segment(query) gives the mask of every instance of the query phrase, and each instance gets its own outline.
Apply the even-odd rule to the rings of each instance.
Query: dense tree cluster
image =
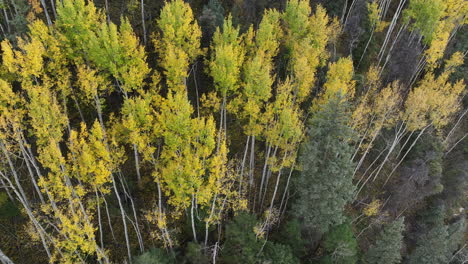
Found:
[[[349,1],[291,0],[284,1],[220,0],[114,1],[70,0],[3,0],[0,6],[1,53],[0,84],[0,263],[227,263],[279,263],[389,263],[467,263],[468,257],[465,214],[468,171],[466,73],[468,2],[461,0],[356,0]]]

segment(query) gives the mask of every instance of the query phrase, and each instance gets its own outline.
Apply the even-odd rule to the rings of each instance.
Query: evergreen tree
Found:
[[[300,263],[296,256],[294,255],[292,250],[291,247],[282,244],[274,243],[269,241],[265,244],[264,253],[265,257],[264,258],[263,263],[280,264],[298,264]]]
[[[157,248],[153,248],[139,256],[135,257],[133,264],[172,264],[176,263],[174,258],[168,254],[168,253],[161,249]]]
[[[327,255],[321,259],[320,263],[347,264],[353,264],[357,262],[357,242],[352,230],[351,223],[343,223],[343,224],[332,227],[329,232],[325,235],[323,240],[322,245],[328,255]]]
[[[302,171],[296,183],[297,193],[297,199],[293,205],[293,212],[300,220],[306,228],[310,228],[321,233],[327,232],[330,226],[342,223],[345,217],[343,213],[344,207],[351,197],[355,188],[352,184],[353,164],[351,157],[353,150],[348,143],[352,135],[352,131],[348,126],[348,116],[345,103],[341,103],[342,98],[338,97],[330,100],[309,122],[308,138],[302,147],[302,151],[299,159],[302,167]]]
[[[222,253],[222,262],[228,264],[236,264],[240,263],[251,264],[258,263],[259,258],[258,254],[262,247],[263,241],[256,236],[254,229],[257,223],[255,216],[242,211],[234,218],[232,222],[228,223],[226,227],[226,231],[225,235],[226,239]]]
[[[447,241],[448,233],[447,226],[444,225],[441,218],[428,232],[419,237],[416,248],[411,253],[408,260],[408,264],[419,264],[423,263],[428,264],[438,264],[447,263],[449,259],[447,256],[448,248],[448,239]]]
[[[404,229],[404,218],[401,218],[391,223],[384,227],[384,228],[377,237],[377,241],[370,248],[367,252],[364,258],[366,263],[373,264],[386,263],[390,264],[395,263],[400,263],[401,258],[400,251],[402,244],[402,238],[403,240],[402,232]]]
[[[454,253],[458,250],[460,245],[463,243],[465,234],[466,234],[466,221],[464,215],[462,215],[462,217],[455,222],[448,226],[448,257],[451,258],[453,254]]]

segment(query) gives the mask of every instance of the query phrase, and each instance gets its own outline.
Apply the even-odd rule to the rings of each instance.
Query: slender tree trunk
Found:
[[[43,7],[43,8],[46,18],[47,23],[50,27],[52,24],[52,22],[49,14],[47,8],[47,4],[46,6],[45,0],[40,0],[40,2]]]
[[[262,210],[264,202],[265,201],[268,189],[269,180],[271,177],[272,172],[271,169],[268,168],[265,182],[264,187],[264,189],[262,193],[262,196],[260,204],[259,210]],[[278,148],[278,146],[275,146],[272,157],[276,157]]]
[[[6,8],[3,8],[3,12],[6,24],[7,24],[7,30],[9,34],[11,32],[10,25],[10,21],[8,17],[8,15],[6,11]]]
[[[401,139],[405,134],[406,128],[403,127],[406,125],[402,124],[400,128],[396,134],[395,137],[387,154],[380,166],[373,179],[373,181],[375,181],[380,172],[388,160],[388,159],[393,151],[397,145],[401,140]]]
[[[125,241],[126,239],[127,253],[129,258],[128,260],[130,264],[132,261],[131,249],[128,232],[128,229],[125,217],[126,217],[125,211],[123,207],[122,203],[117,187],[115,180],[115,178],[112,174],[112,179],[113,187],[115,194],[117,198],[120,209],[122,220],[123,225],[124,229]]]
[[[49,259],[52,257],[50,250],[45,238],[46,233],[45,230],[39,223],[33,214],[32,210],[31,209],[28,204],[24,201],[21,194],[20,193],[14,186],[10,179],[0,171],[0,176],[2,176],[4,180],[8,182],[11,187],[13,191],[24,208],[26,213],[35,227],[38,233],[45,251]],[[61,252],[59,248],[58,250],[61,255]],[[52,239],[50,239],[52,243],[54,243]]]
[[[250,157],[249,174],[249,182],[251,187],[254,183],[254,178],[255,160],[255,136],[252,136],[251,146]]]
[[[103,231],[102,222],[101,214],[100,203],[99,195],[97,189],[97,188],[94,188],[95,193],[96,197],[98,220],[99,231],[100,241],[101,248],[105,248],[104,247]]]
[[[414,140],[412,144],[409,148],[405,153],[404,155],[393,169],[389,175],[388,175],[386,180],[384,184],[384,186],[385,186],[390,178],[399,166],[404,160],[408,154],[412,149],[415,145],[426,130],[431,124],[422,129],[415,140]]]
[[[263,186],[265,181],[268,163],[268,160],[270,155],[271,149],[271,145],[269,144],[267,148],[267,153],[265,156],[264,166],[263,168],[261,181],[260,186],[258,193],[258,202],[260,202],[262,195]],[[255,197],[254,202],[254,212],[255,210],[255,205],[257,200]]]
[[[383,56],[385,50],[387,46],[390,39],[391,34],[392,34],[395,27],[398,19],[405,3],[407,1],[405,0],[400,0],[399,6],[398,7],[392,20],[390,25],[383,43],[378,55],[379,63],[380,65],[380,62]]]
[[[141,0],[140,5],[141,3],[141,15],[142,19],[143,35],[144,44],[146,47],[147,41],[147,37],[145,21],[144,3],[144,0]]]
[[[143,254],[144,250],[144,246],[143,241],[139,227],[137,215],[134,202],[133,203],[133,199],[129,193],[130,192],[127,192],[123,176],[120,170],[119,172],[119,179],[121,183],[125,196],[129,199],[132,209],[135,221],[135,231],[139,242],[140,250]]]
[[[349,10],[343,23],[343,28],[345,28],[347,24],[347,22],[352,11],[355,5],[356,1],[357,0],[353,0],[350,6]]]
[[[194,215],[194,203],[195,199],[193,194],[192,195],[191,215],[191,222],[193,234],[195,243],[198,243],[197,238],[195,226]]]
[[[54,0],[50,0],[50,5],[51,3],[52,10],[54,17],[55,21],[57,18],[57,17],[55,5]]]
[[[279,184],[282,172],[281,173],[282,168],[280,168],[280,170],[278,172],[277,180],[276,182],[274,191],[271,199],[270,208],[270,213],[272,209],[274,204],[274,200],[275,200]]]
[[[14,264],[14,262],[4,254],[1,250],[0,248],[0,262],[2,262],[4,264]]]
[[[18,140],[19,146],[20,144],[20,149],[23,157],[30,176],[31,181],[42,204],[45,204],[45,201],[37,183],[35,178],[34,173],[31,167],[30,160],[27,158],[23,144],[24,143],[20,140]]]
[[[0,146],[8,163],[12,174],[19,192],[21,195],[22,199],[29,208],[30,204],[22,186],[14,165],[6,148],[3,142],[1,140],[0,142]]]
[[[211,207],[210,214],[206,222],[205,223],[205,239],[204,243],[205,247],[207,247],[209,231],[209,222],[212,218],[214,213],[216,201],[217,199],[217,195],[215,195],[213,199],[212,205]]]
[[[115,243],[117,241],[115,237],[115,236],[111,219],[110,215],[107,201],[103,194],[101,192],[101,197],[102,197],[104,202],[106,213],[108,220],[109,229],[110,229],[112,237]]]
[[[239,184],[239,194],[243,194],[242,193],[243,177],[245,166],[246,159],[249,146],[249,144],[250,136],[247,136],[247,141],[246,141],[244,153],[241,165],[240,173]]]
[[[110,23],[110,16],[109,5],[108,0],[105,0],[105,6],[106,14],[107,22]]]
[[[279,209],[279,213],[282,210],[286,195],[289,189],[290,180],[295,167],[295,163],[294,163],[291,168],[289,173],[287,181],[282,197]]]
[[[141,176],[140,172],[139,157],[137,148],[136,144],[133,144],[133,146],[135,162],[137,177],[137,181],[140,186],[141,183]]]

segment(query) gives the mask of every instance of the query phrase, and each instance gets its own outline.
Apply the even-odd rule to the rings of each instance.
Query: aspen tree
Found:
[[[51,255],[48,243],[48,238],[45,230],[41,223],[37,219],[36,215],[33,211],[33,206],[26,194],[22,186],[18,173],[13,165],[10,152],[13,152],[15,156],[17,151],[24,155],[24,142],[18,139],[21,137],[22,121],[25,117],[24,104],[18,94],[14,93],[11,85],[5,81],[0,79],[0,107],[0,144],[2,152],[2,161],[6,163],[5,166],[10,168],[13,177],[13,181],[8,178],[6,174],[1,173],[2,182],[8,182],[18,200],[23,206],[35,229],[41,240],[43,246],[48,256],[51,257]],[[30,172],[31,180],[42,203],[46,203],[38,186],[35,174]],[[26,162],[29,161],[25,158]]]
[[[349,58],[341,58],[336,62],[330,63],[328,72],[327,73],[327,80],[318,98],[315,102],[315,104],[311,107],[315,108],[327,103],[330,98],[334,98],[339,94],[343,95],[344,98],[353,98],[355,91],[355,82],[353,78],[354,73],[352,60]]]
[[[189,5],[182,0],[167,1],[161,11],[160,17],[157,21],[157,25],[159,30],[153,41],[156,48],[159,54],[161,66],[164,68],[168,83],[171,89],[176,89],[181,90],[185,89],[185,79],[187,76],[189,65],[194,62],[197,57],[203,54],[200,48],[201,30],[193,15],[192,10]]]
[[[315,73],[317,68],[323,65],[329,56],[326,50],[326,45],[331,41],[338,30],[338,21],[330,21],[323,6],[318,5],[315,14],[311,15],[311,9],[308,1],[300,0],[292,0],[287,2],[283,16],[286,26],[286,46],[289,52],[289,63],[288,67],[295,86],[295,99],[300,103],[304,101],[311,93],[315,80]]]
[[[230,208],[235,212],[247,209],[247,202],[240,194],[240,193],[234,190],[234,186],[237,182],[236,175],[227,157],[228,151],[227,147],[224,141],[222,141],[218,151],[213,156],[210,160],[209,169],[209,177],[206,184],[203,189],[200,190],[202,196],[211,198],[211,205],[208,207],[209,213],[205,220],[205,238],[204,242],[206,247],[208,241],[208,233],[210,225],[221,223],[223,217]]]
[[[423,37],[426,44],[431,43],[435,35],[435,29],[440,19],[442,18],[445,7],[444,1],[440,0],[429,1],[423,0],[410,0],[409,3],[408,8],[406,8],[403,15],[406,23],[413,21],[413,22],[410,26],[410,30],[418,30]]]
[[[160,165],[158,177],[164,185],[163,191],[169,196],[169,203],[179,209],[186,209],[190,204],[191,198],[199,189],[202,185],[203,181],[203,176],[207,166],[204,161],[209,157],[215,146],[214,136],[215,128],[213,127],[214,123],[213,118],[190,118],[194,110],[183,93],[170,94],[162,103],[160,112],[156,115],[164,142],[164,146],[161,152],[160,159]],[[202,196],[197,198],[201,204],[206,203],[209,199]]]
[[[277,55],[279,47],[279,40],[282,34],[280,26],[280,15],[277,11],[267,10],[264,15],[257,31],[251,48],[245,60],[242,72],[243,81],[241,87],[241,93],[233,100],[231,108],[240,108],[234,110],[237,116],[245,120],[244,132],[247,136],[247,142],[245,148],[244,156],[245,158],[250,145],[249,182],[251,186],[254,180],[255,154],[255,139],[262,134],[262,131],[265,127],[263,117],[265,111],[266,103],[271,98],[271,91],[273,83],[273,58]],[[239,190],[242,191],[243,172],[246,160],[244,157],[241,167],[240,183]]]
[[[270,205],[271,210],[277,193],[283,168],[291,168],[296,158],[298,145],[302,139],[304,131],[301,111],[294,102],[294,92],[292,83],[288,80],[284,83],[280,84],[277,88],[277,95],[274,103],[268,106],[266,112],[266,128],[264,134],[268,146],[262,173],[259,196],[259,204],[261,209],[265,200],[270,176],[272,172],[278,173]]]
[[[139,41],[133,31],[128,19],[122,19],[119,27],[112,23],[101,23],[100,28],[90,40],[88,51],[88,56],[94,63],[98,69],[107,70],[117,81],[118,85],[126,97],[128,92],[142,89],[143,81],[149,73],[144,47],[140,45]]]
[[[230,14],[224,21],[222,29],[218,28],[214,34],[213,39],[212,48],[211,46],[212,54],[209,63],[209,72],[214,81],[215,87],[219,95],[222,99],[220,107],[220,118],[219,133],[224,129],[225,137],[227,132],[227,111],[228,99],[237,95],[240,82],[240,77],[242,65],[244,60],[245,52],[241,36],[239,34],[239,27],[235,27],[232,22],[232,17]],[[218,146],[220,143],[220,133],[218,136]]]
[[[35,136],[39,161],[44,168],[48,170],[47,176],[40,176],[38,184],[48,196],[50,204],[43,204],[41,209],[43,213],[53,215],[57,232],[53,241],[54,251],[51,257],[51,261],[58,259],[65,263],[83,262],[81,255],[98,254],[98,259],[105,258],[102,250],[98,247],[94,238],[94,229],[90,221],[90,212],[84,207],[80,197],[83,194],[79,186],[75,188],[72,184],[71,177],[66,167],[66,161],[58,144],[62,141],[64,128],[68,125],[68,120],[57,98],[58,93],[62,93],[63,98],[66,94],[63,84],[67,82],[56,83],[57,78],[53,76],[49,78],[48,71],[49,64],[43,59],[48,55],[43,44],[35,34],[40,33],[41,26],[38,22],[32,33],[30,41],[20,40],[19,51],[13,51],[7,42],[2,44],[6,51],[4,63],[10,72],[17,73],[20,77],[22,88],[26,91],[28,103],[26,108],[30,121],[31,133]],[[50,54],[57,51],[52,50]],[[47,47],[55,47],[51,45]]]
[[[104,16],[94,5],[93,1],[86,2],[83,0],[64,0],[57,4],[57,20],[55,24],[57,31],[63,35],[62,41],[64,42],[65,52],[70,59],[82,62],[86,53],[89,48],[89,44],[95,32],[99,30],[101,23],[105,22]]]
[[[357,156],[358,152],[364,152],[359,161],[355,170],[355,173],[359,169],[377,137],[382,129],[394,126],[399,119],[400,115],[400,111],[399,107],[401,103],[400,84],[396,81],[379,90],[381,84],[379,78],[379,67],[371,67],[368,72],[366,84],[368,91],[362,96],[361,100],[353,112],[351,125],[354,130],[358,132],[361,138],[353,156],[353,160]]]
[[[430,47],[424,52],[424,56],[430,69],[436,68],[439,64],[453,32],[457,27],[467,23],[466,18],[468,11],[468,2],[461,0],[456,0],[444,1],[438,0],[434,1],[418,0],[411,0],[409,5],[405,12],[405,23],[410,23],[410,30],[418,30],[424,39],[423,42]],[[417,76],[420,72],[424,64],[420,63],[416,72]]]
[[[401,158],[398,158],[402,152],[397,154],[398,161],[391,171],[388,175],[385,184],[390,178],[423,134],[432,126],[438,130],[442,129],[449,121],[453,114],[458,111],[460,104],[459,99],[465,88],[464,82],[460,80],[452,84],[448,81],[455,68],[463,63],[463,55],[458,52],[453,54],[451,58],[447,60],[444,70],[437,78],[433,72],[428,72],[413,90],[411,90],[404,104],[404,110],[401,117],[402,122],[389,149],[383,161],[373,173],[374,179],[375,180],[388,160],[390,155],[400,141],[408,132],[413,133],[419,131],[417,136],[405,152]],[[405,143],[402,148],[409,142],[409,138]]]

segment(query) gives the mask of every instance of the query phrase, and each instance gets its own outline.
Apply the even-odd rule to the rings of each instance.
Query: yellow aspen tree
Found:
[[[353,98],[355,91],[355,82],[353,79],[354,72],[353,67],[353,63],[351,58],[340,58],[337,62],[329,63],[329,69],[327,73],[327,80],[320,94],[318,99],[316,99],[315,103],[312,107],[314,108],[327,103],[330,98],[334,97],[339,94],[343,95],[345,99],[346,98]]]
[[[438,0],[431,1],[419,0],[411,0],[409,6],[405,11],[405,22],[410,24],[410,28],[413,30],[418,30],[424,38],[423,42],[429,46],[429,47],[424,53],[429,69],[434,69],[440,64],[440,60],[442,59],[452,33],[456,28],[458,26],[462,26],[468,22],[466,18],[468,13],[468,2],[461,0],[450,0],[446,1]]]
[[[158,171],[154,175],[156,182],[160,182],[163,191],[168,198],[168,203],[174,207],[173,213],[173,217],[179,217],[180,213],[190,207],[194,240],[197,241],[194,220],[194,208],[196,204],[204,206],[208,206],[212,197],[212,193],[200,193],[206,183],[204,176],[208,170],[208,162],[213,152],[216,145],[215,138],[215,125],[212,117],[204,118],[192,118],[193,109],[188,100],[186,93],[180,92],[170,93],[167,96],[161,103],[160,111],[157,115],[158,128],[164,142],[160,155],[158,165]]]
[[[25,192],[18,174],[12,161],[12,155],[22,155],[29,170],[31,159],[26,158],[25,153],[27,146],[23,139],[24,122],[25,116],[24,102],[20,96],[14,92],[10,84],[0,78],[0,108],[0,142],[2,159],[2,163],[5,163],[5,167],[9,167],[12,175],[12,180],[8,178],[5,174],[1,173],[2,182],[8,182],[16,197],[23,207],[31,222],[36,234],[40,239],[49,259],[51,255],[49,244],[52,243],[48,237],[45,229],[38,219],[37,215],[34,211],[34,206]],[[37,183],[36,175],[30,170],[30,177],[41,203],[45,205],[45,200]]]
[[[418,131],[418,134],[388,175],[385,184],[390,178],[427,129],[431,126],[440,131],[449,121],[453,114],[459,110],[460,106],[460,96],[465,90],[465,85],[462,80],[452,83],[448,80],[450,76],[456,68],[463,63],[463,54],[459,52],[455,52],[446,62],[444,70],[438,77],[432,72],[428,72],[418,84],[409,93],[404,104],[404,109],[402,115],[402,124],[398,130],[387,154],[383,161],[374,175],[374,181],[377,177],[387,161],[389,156],[406,133],[410,132],[412,134]],[[409,139],[403,145],[402,149],[409,143]],[[399,158],[402,153],[400,150],[396,158]]]
[[[75,189],[71,181],[71,177],[66,167],[66,161],[59,146],[63,138],[63,132],[68,123],[68,119],[57,98],[58,93],[65,95],[64,89],[59,86],[63,83],[55,83],[56,78],[48,76],[47,72],[48,62],[43,58],[47,56],[46,49],[37,36],[31,35],[31,41],[19,40],[19,51],[13,51],[7,41],[1,44],[6,49],[4,64],[9,71],[19,77],[22,88],[26,93],[28,102],[26,107],[29,118],[29,125],[31,129],[31,134],[35,136],[38,156],[38,160],[44,168],[48,170],[47,175],[40,175],[38,184],[48,196],[50,204],[42,204],[41,209],[42,213],[53,217],[56,227],[55,231],[50,230],[54,238],[52,242],[54,250],[51,257],[52,262],[59,259],[64,263],[84,262],[81,256],[98,254],[99,259],[105,256],[102,250],[98,247],[94,238],[94,229],[90,221],[89,213],[84,207],[80,197],[79,188]]]
[[[72,94],[70,81],[71,77],[71,74],[68,68],[68,59],[61,45],[60,40],[62,36],[52,28],[47,27],[41,20],[34,20],[29,26],[30,35],[31,39],[36,39],[41,42],[44,49],[43,57],[46,58],[47,62],[44,66],[44,74],[40,77],[46,82],[54,83],[54,90],[60,93],[60,98],[64,99]]]
[[[205,186],[200,191],[203,197],[209,197],[211,201],[211,206],[207,206],[208,212],[208,216],[204,219],[205,223],[205,238],[204,242],[206,247],[208,242],[209,226],[215,224],[219,224],[222,220],[224,216],[231,208],[234,212],[247,209],[247,202],[234,187],[237,182],[237,177],[232,165],[228,160],[227,156],[228,152],[227,146],[223,140],[219,149],[212,157],[210,160],[209,169],[209,177]]]
[[[143,46],[140,45],[139,40],[133,31],[128,19],[122,19],[119,27],[112,23],[101,23],[99,28],[90,40],[87,52],[90,60],[95,64],[97,69],[105,70],[115,78],[120,89],[127,98],[127,92],[138,91],[143,87],[143,81],[149,73],[149,68],[146,62],[146,55]]]
[[[102,130],[98,121],[96,120],[91,128],[89,132],[85,124],[82,123],[80,133],[76,131],[71,131],[69,149],[70,151],[68,160],[71,173],[73,173],[74,177],[80,180],[82,184],[78,188],[83,189],[78,192],[89,193],[94,193],[96,189],[105,194],[110,192],[111,175],[119,161],[116,160],[120,155],[111,155],[107,149],[105,139]]]
[[[64,45],[66,55],[71,59],[80,63],[84,62],[85,56],[91,40],[94,36],[94,32],[98,31],[101,24],[106,22],[103,14],[94,6],[94,2],[92,1],[85,2],[85,0],[64,0],[57,4],[57,19],[55,23],[58,32],[64,37],[60,38]]]
[[[386,87],[380,89],[381,84],[379,72],[381,67],[371,66],[366,76],[366,81],[365,86],[367,90],[360,100],[353,112],[351,120],[352,120],[351,127],[362,136],[353,158],[356,156],[357,152],[366,149],[368,151],[380,131],[384,127],[392,127],[398,121],[399,115],[399,106],[401,102],[400,87],[398,81],[393,82]]]
[[[144,47],[140,45],[139,40],[134,33],[128,19],[122,18],[119,28],[112,22],[107,22],[102,12],[94,6],[92,1],[86,3],[82,0],[74,1],[67,0],[58,5],[57,10],[58,15],[55,33],[65,48],[63,52],[77,65],[87,64],[113,77],[117,81],[117,85],[126,97],[130,91],[138,90],[142,87],[144,78],[149,74]]]
[[[258,201],[260,211],[263,207],[264,201],[267,195],[268,185],[272,172],[277,173],[276,182],[271,196],[270,211],[272,210],[279,186],[280,181],[284,168],[292,168],[296,159],[298,146],[303,137],[304,127],[302,117],[302,113],[298,106],[294,101],[294,86],[288,79],[286,82],[279,84],[277,88],[277,94],[274,102],[266,107],[265,122],[267,125],[264,131],[265,140],[267,144],[267,149],[262,173]]]
[[[245,165],[247,152],[250,146],[249,179],[249,184],[252,185],[254,181],[254,170],[255,164],[254,160],[255,154],[255,138],[261,134],[264,127],[262,116],[265,111],[265,106],[271,96],[271,91],[274,80],[273,71],[273,58],[278,54],[279,44],[279,40],[282,34],[280,23],[280,15],[277,11],[271,10],[266,10],[258,29],[255,33],[255,39],[251,41],[252,43],[246,57],[242,70],[242,80],[240,92],[232,101],[230,107],[235,114],[245,122],[244,128],[244,132],[247,136],[244,158],[242,159],[239,191],[242,191],[243,172]]]
[[[156,50],[158,51],[161,65],[165,70],[168,86],[172,89],[182,90],[185,89],[185,80],[188,74],[188,66],[193,63],[198,56],[202,55],[202,51],[200,47],[201,30],[188,3],[186,3],[182,0],[174,0],[166,2],[157,21],[157,26],[159,31],[153,39]]]
[[[28,107],[28,113],[30,117],[34,135],[37,137],[38,151],[38,159],[41,164],[49,170],[47,177],[43,177],[39,179],[39,185],[49,193],[54,204],[64,204],[64,207],[47,206],[43,206],[42,210],[46,213],[52,213],[56,219],[59,231],[55,241],[56,247],[60,249],[60,254],[55,250],[55,257],[60,258],[63,263],[75,263],[81,259],[80,255],[84,255],[100,253],[99,258],[103,257],[103,253],[98,247],[94,235],[95,230],[91,223],[90,211],[83,207],[81,197],[86,194],[81,188],[81,186],[74,187],[70,181],[71,176],[66,167],[66,160],[61,151],[59,145],[62,139],[62,133],[66,121],[66,117],[61,110],[56,100],[44,87],[34,87],[29,93],[29,97],[30,103]]]
[[[220,107],[220,119],[219,134],[223,128],[226,134],[227,124],[227,113],[228,99],[237,96],[241,78],[240,77],[242,65],[244,60],[245,50],[242,40],[242,38],[239,34],[239,27],[233,26],[231,14],[224,21],[222,29],[218,28],[217,29],[213,37],[212,50],[211,58],[209,62],[209,73],[213,79],[216,90],[222,99]],[[219,144],[220,138],[219,137],[218,144]]]
[[[166,195],[169,196],[169,203],[174,206],[177,210],[185,209],[190,205],[192,197],[199,189],[203,183],[203,176],[208,165],[203,162],[208,159],[212,152],[216,144],[214,138],[215,129],[213,118],[190,118],[194,110],[183,93],[170,93],[167,98],[163,100],[160,111],[157,115],[157,120],[164,144],[160,157],[160,161],[158,177],[163,184],[163,189]],[[198,197],[201,204],[206,203],[209,199],[202,197]]]
[[[354,170],[354,174],[355,176],[363,164],[375,141],[383,128],[390,128],[396,126],[401,116],[400,110],[402,101],[401,94],[401,87],[398,81],[394,81],[379,91],[377,89],[373,91],[369,90],[365,97],[365,99],[357,106],[352,115],[353,119],[352,127],[360,135],[360,140],[352,158],[354,160],[360,151],[362,154],[358,161]],[[372,173],[366,177],[365,172],[356,184],[358,186],[358,190],[355,195],[356,197],[372,177]],[[403,134],[397,132],[395,139],[390,147],[393,150],[398,142],[402,138]]]
[[[438,76],[431,72],[427,73],[415,88],[409,94],[405,104],[405,110],[404,119],[408,125],[408,129],[412,131],[422,129],[428,125],[433,125],[436,129],[441,129],[449,122],[450,118],[460,107],[460,95],[464,92],[465,86],[462,79],[452,84],[448,79],[458,65],[463,64],[463,54],[459,52],[453,54],[451,58],[446,62],[444,71]]]
[[[326,45],[332,40],[339,30],[338,21],[330,21],[323,6],[318,5],[315,14],[311,15],[312,11],[307,0],[292,0],[287,2],[283,17],[285,23],[286,41],[286,46],[289,52],[289,64],[288,68],[293,82],[295,86],[295,96],[298,103],[302,102],[311,94],[315,80],[315,74],[317,67],[322,66],[329,56],[326,50]]]

